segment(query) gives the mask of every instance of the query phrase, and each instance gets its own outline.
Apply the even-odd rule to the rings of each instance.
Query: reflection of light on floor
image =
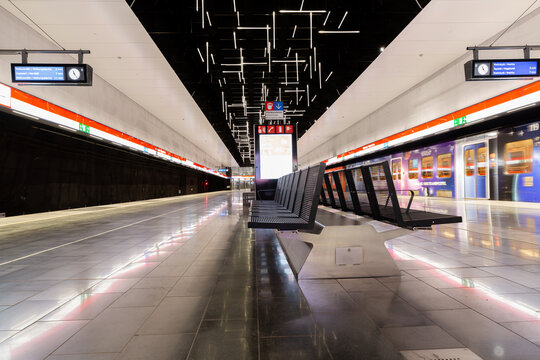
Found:
[[[512,308],[504,311],[508,311],[512,309],[517,310],[530,316],[540,318],[540,313],[538,313],[535,307],[526,303],[505,298],[504,295],[497,294],[495,291],[486,285],[481,283],[481,280],[475,281],[469,278],[463,278],[450,274],[443,269],[439,269],[440,265],[437,263],[418,255],[408,253],[402,250],[398,250],[392,249],[390,252],[394,259],[401,260],[416,260],[422,262],[437,269],[433,269],[441,276],[433,275],[444,281],[446,279],[450,280],[454,283],[470,288],[476,289],[493,299],[499,302],[500,306]]]
[[[124,275],[137,270],[149,264],[149,260],[154,256],[159,255],[161,249],[162,249],[184,244],[180,240],[188,239],[204,223],[212,217],[218,214],[227,204],[223,203],[198,220],[196,225],[186,226],[170,235],[141,253],[120,264],[114,266],[112,271],[102,280],[96,284],[93,284],[91,288],[95,293],[84,292],[62,303],[58,303],[59,307],[51,310],[52,311],[59,309],[58,317],[66,316],[75,311],[88,306],[99,295],[115,285],[116,281],[120,281],[123,279],[109,279],[114,276]],[[57,322],[44,322],[50,326],[42,325],[29,331],[25,329],[11,337],[12,341],[10,342],[9,349],[10,354],[4,353],[0,353],[0,359],[11,359],[17,352],[20,348],[26,346],[40,337],[54,335],[53,331],[64,325]],[[25,324],[35,316],[31,313],[29,318],[22,320]]]

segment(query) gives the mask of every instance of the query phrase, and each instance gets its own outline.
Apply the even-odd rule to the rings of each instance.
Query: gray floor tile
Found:
[[[36,294],[38,292],[34,291],[11,291],[8,289],[2,289],[0,292],[0,305],[5,306],[10,306],[15,304]]]
[[[15,335],[0,344],[0,357],[11,360],[17,360],[42,359],[46,357],[55,349],[83,327],[88,321],[59,321],[57,322],[38,322],[19,332]]]
[[[451,336],[438,326],[434,325],[428,326],[398,327],[382,328],[382,333],[393,343],[394,347],[398,350],[423,349],[433,349],[456,348],[464,347],[461,343]]]
[[[160,288],[154,288],[150,289],[131,289],[119,297],[110,307],[141,307],[150,306],[154,307],[158,305],[165,295],[167,294],[168,290]]]
[[[174,334],[170,335],[139,335],[132,338],[132,339],[117,359],[120,360],[145,360],[149,359],[170,360],[185,359],[190,349],[194,334]]]
[[[171,289],[181,277],[146,277],[142,279],[132,287],[134,288],[149,289],[155,288]]]
[[[58,307],[61,303],[58,301],[48,300],[50,301],[34,301],[26,300],[0,312],[0,330],[5,330],[9,331],[14,330],[22,330]]]
[[[210,296],[216,285],[217,280],[217,276],[200,276],[194,277],[184,276],[178,281],[168,294],[168,296]]]
[[[98,282],[98,280],[65,280],[31,297],[29,300],[58,300],[65,301],[72,298],[90,288]]]
[[[94,294],[82,294],[70,301],[64,304],[56,310],[43,318],[43,321],[79,320],[88,320],[93,319],[114,302],[122,293],[96,293]]]
[[[452,336],[469,348],[483,359],[533,359],[537,358],[540,352],[540,348],[509,330],[470,309],[459,309],[457,310],[450,310],[430,311],[425,314]]]
[[[457,301],[436,289],[433,288],[418,280],[419,281],[408,281],[400,283],[387,284],[385,285],[415,308],[423,311],[427,310],[452,309],[464,308],[465,306]]]
[[[138,334],[143,335],[153,334],[157,335],[187,333],[194,333],[197,329],[202,318],[203,312],[208,301],[208,297],[166,297],[155,310],[138,331]]]
[[[52,355],[44,360],[115,360],[119,354],[117,353],[99,353],[97,354],[82,354],[60,355]]]
[[[18,333],[18,331],[0,331],[0,343],[12,336]]]
[[[506,323],[502,323],[502,325],[512,331],[526,339],[540,346],[540,320],[535,321],[511,322]]]
[[[540,289],[540,274],[536,273],[532,273],[510,266],[502,266],[500,267],[493,267],[481,268],[485,271],[507,279],[527,287],[532,288],[536,288]]]
[[[114,293],[118,292],[122,293],[127,291],[137,283],[141,279],[107,279],[99,281],[95,286],[88,290],[88,293]]]
[[[461,289],[440,289],[445,293],[464,304],[470,308],[495,321],[500,322],[523,321],[530,321],[535,319],[534,315],[526,313],[510,306],[505,302],[487,293],[477,289],[465,288]]]
[[[380,282],[373,278],[360,278],[356,279],[338,279],[338,281],[343,287],[347,292],[360,291],[384,291],[387,289]]]
[[[121,352],[125,346],[154,308],[148,307],[141,307],[139,308],[111,308],[107,309],[94,319],[89,322],[84,328],[72,337],[57,350],[54,354],[81,354],[103,352]]]

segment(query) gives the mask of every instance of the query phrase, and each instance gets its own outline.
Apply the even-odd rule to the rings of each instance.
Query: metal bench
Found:
[[[287,195],[281,198],[280,202],[265,209],[260,207],[252,210],[252,214],[248,223],[248,228],[258,228],[282,230],[299,230],[319,232],[322,231],[323,226],[315,221],[322,184],[325,167],[325,163],[321,163],[288,175],[283,190]]]

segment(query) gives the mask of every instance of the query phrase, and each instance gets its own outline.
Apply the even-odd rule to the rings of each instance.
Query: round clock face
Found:
[[[479,64],[477,68],[477,70],[478,74],[483,76],[485,75],[489,75],[489,65],[487,64]]]
[[[72,80],[79,80],[81,77],[81,72],[79,69],[73,68],[69,70],[68,75],[71,81]]]

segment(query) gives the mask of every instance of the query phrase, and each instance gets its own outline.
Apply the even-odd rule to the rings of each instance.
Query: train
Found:
[[[362,184],[360,171],[353,171],[360,166],[385,161],[388,162],[395,187],[398,192],[413,191],[418,196],[464,199],[483,199],[528,202],[540,202],[540,192],[534,189],[540,188],[540,122],[533,122],[523,125],[513,126],[459,139],[363,161],[348,164],[346,168],[351,170],[357,186]],[[386,181],[385,175],[381,168],[371,172],[375,187],[380,182]],[[333,179],[331,179],[332,191],[336,191]],[[346,187],[346,181],[342,179],[341,184]]]

